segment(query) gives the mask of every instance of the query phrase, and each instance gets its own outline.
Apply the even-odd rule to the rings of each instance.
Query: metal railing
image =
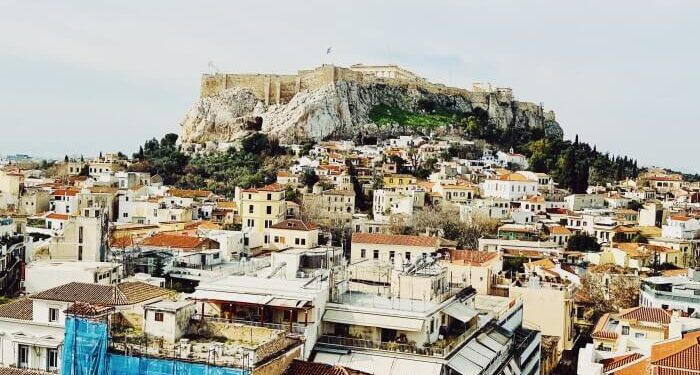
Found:
[[[321,335],[317,342],[328,345],[346,348],[350,348],[371,350],[375,350],[424,356],[445,358],[464,343],[478,328],[475,326],[455,337],[447,339],[447,345],[441,347],[435,346],[423,347],[419,347],[414,344],[407,344],[392,342],[386,342],[346,337],[327,335]]]
[[[676,293],[656,290],[646,285],[642,285],[642,291],[653,294],[656,297],[668,300],[679,301],[691,303],[700,304],[700,296],[682,295]]]

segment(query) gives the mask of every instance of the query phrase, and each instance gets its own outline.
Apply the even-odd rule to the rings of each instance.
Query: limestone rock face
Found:
[[[254,131],[259,130],[277,136],[281,142],[298,142],[308,139],[320,140],[328,137],[352,139],[357,137],[410,133],[416,130],[399,126],[379,127],[371,123],[369,113],[376,106],[381,104],[414,112],[421,111],[419,103],[432,102],[447,110],[469,113],[478,107],[488,113],[489,120],[501,128],[514,127],[541,127],[550,134],[561,134],[561,129],[555,120],[553,112],[543,112],[540,106],[530,103],[513,101],[508,98],[499,97],[496,93],[471,93],[467,95],[451,95],[404,86],[376,83],[359,83],[352,81],[339,81],[311,91],[300,91],[286,104],[266,105],[247,90],[239,88],[226,89],[217,95],[199,99],[187,113],[182,123],[180,142],[186,151],[195,152],[202,150],[224,149]]]

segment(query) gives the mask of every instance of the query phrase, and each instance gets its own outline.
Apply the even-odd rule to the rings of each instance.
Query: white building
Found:
[[[72,282],[80,282],[107,285],[116,284],[120,282],[123,276],[122,271],[122,265],[118,263],[81,261],[71,261],[43,260],[29,263],[25,268],[24,291],[30,294],[57,287]]]
[[[538,181],[530,179],[524,175],[516,172],[507,174],[491,179],[487,179],[483,185],[483,196],[488,197],[493,197],[514,200],[520,199],[526,196],[534,195],[537,193]]]

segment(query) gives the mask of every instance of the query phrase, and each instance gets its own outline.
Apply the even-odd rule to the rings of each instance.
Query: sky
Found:
[[[200,78],[211,60],[223,73],[290,73],[328,63],[339,65],[396,63],[433,81],[468,89],[473,82],[490,82],[500,87],[511,87],[517,100],[540,102],[555,111],[568,139],[575,136],[613,154],[628,155],[639,160],[640,165],[665,167],[700,173],[697,149],[700,139],[696,108],[700,90],[700,0],[625,1],[506,0],[464,1],[180,1],[120,1],[116,2],[0,0],[0,154],[26,153],[51,157],[121,151],[131,155],[146,139],[179,132],[181,119],[198,97]]]

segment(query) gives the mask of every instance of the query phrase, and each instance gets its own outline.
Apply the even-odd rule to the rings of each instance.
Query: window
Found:
[[[17,363],[19,368],[28,368],[29,366],[29,347],[26,345],[19,344],[18,347],[18,359]]]
[[[163,322],[164,318],[164,314],[161,312],[155,312],[154,320],[158,322]]]
[[[306,241],[303,237],[301,240],[301,245],[306,245]]]
[[[360,252],[360,257],[362,258],[366,258],[366,249],[361,249]]]
[[[78,238],[79,236],[78,242],[81,243],[83,242],[83,228],[81,225],[79,228],[79,233]]]
[[[128,213],[124,212],[126,213],[123,213],[123,217],[126,218],[128,218]]]
[[[622,326],[622,335],[629,335],[630,329],[630,327],[628,326]]]
[[[59,350],[51,348],[47,349],[47,370],[50,371],[54,371],[58,369],[58,351]]]
[[[373,259],[379,259],[379,250],[373,250]]]
[[[279,238],[278,236],[274,236],[274,241],[275,243],[279,243]]]
[[[392,260],[394,259],[395,255],[395,250],[394,252],[393,250],[389,252],[389,259]]]
[[[83,246],[78,246],[78,260],[81,261],[83,260]]]
[[[250,214],[254,213],[254,207],[253,205],[249,205],[249,212]]]
[[[271,206],[267,206],[266,209],[266,214],[270,215],[271,213],[272,215],[272,208]]]
[[[295,245],[299,245],[300,244],[300,240],[299,238],[295,238]]]
[[[267,196],[267,200],[271,200],[272,198],[272,194],[268,193]]]
[[[642,339],[646,338],[646,334],[644,333],[639,332],[635,333],[635,338],[638,339]]]
[[[49,322],[57,322],[58,320],[59,312],[57,308],[49,308]]]
[[[265,220],[264,224],[265,228],[270,228],[272,225],[272,220]]]
[[[406,261],[409,261],[410,263],[411,257],[411,252],[407,252],[406,251],[405,256]]]

